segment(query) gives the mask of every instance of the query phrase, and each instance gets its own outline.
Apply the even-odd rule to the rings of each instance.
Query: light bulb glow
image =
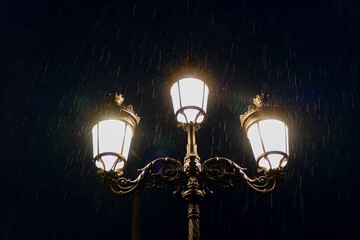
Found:
[[[119,120],[114,120],[105,120],[98,123],[94,126],[92,130],[93,142],[93,152],[94,158],[100,154],[105,153],[115,153],[121,155],[127,160],[130,148],[131,140],[133,136],[133,131],[131,127],[124,122]],[[112,169],[116,171],[124,167],[124,162],[122,161],[115,163],[118,157],[111,155],[106,155],[101,157],[101,158],[104,163],[104,167],[101,161],[96,161],[96,166],[101,169],[108,171]]]
[[[284,155],[276,152],[280,152],[289,155],[288,134],[288,128],[282,121],[274,119],[265,119],[267,120],[262,120],[255,123],[250,126],[247,132],[247,135],[249,139],[255,159],[259,158],[259,167],[265,168],[267,170],[285,166],[287,162],[285,161],[281,162],[284,156]]]
[[[175,115],[178,111],[178,110],[184,108],[182,112],[177,115],[177,121],[182,123],[186,123],[193,122],[200,123],[204,120],[204,116],[199,109],[202,109],[206,114],[209,90],[208,86],[202,81],[198,79],[194,78],[183,78],[172,85],[170,92],[172,99],[174,111]]]

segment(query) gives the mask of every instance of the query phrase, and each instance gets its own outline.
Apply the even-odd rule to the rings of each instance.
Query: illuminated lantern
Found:
[[[93,143],[93,153],[95,164],[100,172],[114,172],[121,175],[129,154],[131,142],[136,127],[140,120],[140,118],[135,114],[131,105],[126,107],[122,105],[124,98],[120,95],[114,94],[116,95],[109,94],[107,104],[103,107],[96,109],[92,119],[93,125],[92,131]]]
[[[288,128],[287,124],[288,120],[288,114],[286,109],[272,104],[268,102],[268,97],[264,95],[257,95],[254,99],[254,106],[249,106],[248,110],[245,114],[240,116],[241,124],[250,142],[252,150],[258,166],[262,170],[268,171],[271,169],[282,169],[287,164],[289,153],[289,147]]]
[[[182,65],[171,74],[169,80],[171,85],[170,92],[172,100],[174,112],[177,122],[184,124],[193,123],[201,123],[204,119],[207,110],[207,106],[209,91],[209,86],[208,86],[210,78],[208,72],[204,69],[199,68],[195,62],[190,60],[185,60]]]

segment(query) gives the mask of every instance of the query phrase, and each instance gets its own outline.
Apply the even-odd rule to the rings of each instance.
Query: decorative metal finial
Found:
[[[245,126],[244,123],[245,123],[247,118],[254,113],[259,111],[260,110],[264,110],[266,106],[267,107],[276,106],[271,102],[269,94],[262,93],[257,95],[253,98],[253,105],[249,105],[248,108],[248,109],[244,114],[240,115],[240,120],[242,128],[243,127]]]
[[[257,97],[253,98],[253,104],[258,108],[270,105],[271,104],[269,95],[267,94],[262,93],[257,95],[255,96]]]
[[[112,94],[114,93],[109,93],[107,97],[107,102],[108,104],[117,106],[121,106],[124,100],[124,98],[122,94],[116,94],[118,93]]]
[[[120,104],[121,106],[124,100],[124,96],[123,98],[122,94],[117,94],[116,92],[115,96],[115,100],[116,104],[120,106]]]

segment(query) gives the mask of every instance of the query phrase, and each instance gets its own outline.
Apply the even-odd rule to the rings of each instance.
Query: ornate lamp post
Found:
[[[200,200],[212,194],[211,185],[218,184],[224,187],[247,187],[261,193],[268,193],[274,191],[280,183],[283,167],[287,164],[289,151],[287,120],[288,112],[283,108],[275,105],[270,102],[267,95],[258,95],[253,99],[255,105],[251,105],[246,113],[240,116],[240,120],[252,147],[258,170],[262,175],[252,179],[245,174],[244,169],[228,158],[220,157],[211,158],[202,162],[197,152],[196,137],[196,131],[199,130],[206,113],[209,90],[210,76],[206,70],[198,67],[193,61],[185,61],[181,66],[173,71],[168,80],[171,86],[170,90],[175,116],[179,126],[186,131],[188,140],[185,157],[183,163],[175,159],[167,157],[155,159],[140,170],[140,174],[134,179],[130,179],[123,176],[123,170],[126,164],[132,137],[140,118],[135,114],[131,105],[124,107],[123,102],[124,98],[120,95],[109,95],[107,105],[102,108],[97,108],[93,117],[93,126],[92,133],[93,139],[94,161],[99,173],[103,179],[105,184],[114,195],[121,196],[129,195],[140,189],[149,188],[163,188],[169,183],[173,183],[175,187],[174,195],[186,201],[188,210],[188,235],[190,240],[200,239]]]

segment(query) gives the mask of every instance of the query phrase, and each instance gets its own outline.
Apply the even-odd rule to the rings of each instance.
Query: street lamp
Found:
[[[188,60],[189,61],[184,61],[182,65],[173,71],[173,73],[167,78],[171,86],[170,92],[172,99],[173,107],[177,122],[181,124],[187,124],[194,123],[200,124],[203,120],[206,113],[209,90],[209,86],[210,76],[208,72],[204,69],[198,68],[194,61]]]
[[[224,187],[247,187],[261,193],[270,193],[277,188],[281,180],[283,168],[287,163],[289,154],[288,131],[288,114],[285,108],[274,105],[265,94],[258,95],[253,99],[254,105],[249,106],[248,111],[240,117],[240,121],[250,142],[253,153],[257,164],[258,170],[262,175],[252,179],[245,174],[244,169],[228,158],[220,157],[214,157],[202,162],[197,152],[196,137],[196,131],[199,130],[206,114],[211,77],[207,70],[199,67],[194,61],[185,60],[180,67],[173,71],[168,78],[175,117],[179,127],[183,128],[187,133],[187,142],[186,153],[183,163],[175,159],[167,157],[155,159],[139,170],[140,174],[134,179],[123,177],[123,170],[126,164],[133,134],[140,119],[135,113],[131,105],[127,106],[123,105],[124,98],[120,95],[109,94],[106,106],[96,108],[92,120],[93,128],[92,128],[94,159],[95,165],[105,184],[114,195],[123,196],[133,193],[137,190],[147,188],[163,188],[169,183],[174,183],[175,187],[174,195],[187,202],[188,214],[188,236],[190,240],[200,240],[200,200],[212,194],[211,187],[214,183]]]
[[[289,151],[288,134],[288,128],[286,124],[287,120],[287,112],[285,108],[273,105],[269,100],[269,96],[263,94],[261,95],[257,95],[253,100],[254,106],[250,105],[247,112],[245,114],[240,116],[240,120],[249,140],[259,169],[267,171],[277,169],[282,169],[287,164]]]
[[[140,120],[140,118],[135,114],[131,105],[127,107],[122,105],[124,98],[120,95],[109,94],[107,98],[107,103],[105,107],[96,108],[92,117],[93,129],[92,127],[94,161],[99,173],[112,172],[116,173],[118,175],[122,175],[129,153],[131,141],[136,127]]]

